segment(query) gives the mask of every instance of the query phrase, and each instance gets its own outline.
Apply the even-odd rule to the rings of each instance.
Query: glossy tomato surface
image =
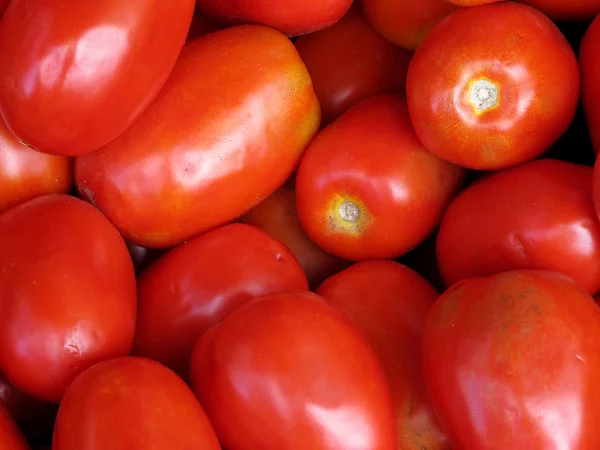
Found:
[[[445,0],[359,0],[367,19],[380,34],[399,46],[413,51],[418,47],[429,32],[439,21],[458,8]]]
[[[203,336],[195,347],[191,364],[192,386],[205,409],[224,447],[237,450],[288,450],[293,449],[362,450],[366,449],[393,450],[397,449],[394,417],[389,388],[383,371],[373,351],[366,340],[353,326],[344,314],[327,305],[321,297],[307,292],[286,292],[262,297],[239,308]]]
[[[427,396],[421,368],[421,335],[427,313],[439,294],[428,282],[412,269],[393,261],[364,261],[356,264],[327,279],[316,292],[326,299],[327,303],[347,314],[357,328],[366,337],[376,353],[386,373],[392,392],[395,407],[398,438],[398,449],[409,450],[422,450],[450,449],[448,441],[441,429]]]
[[[585,114],[591,141],[597,155],[600,151],[600,85],[597,80],[600,79],[600,16],[592,21],[585,34],[581,42],[579,54],[579,61],[581,72],[581,99]]]
[[[554,271],[510,271],[492,277],[465,280],[457,284],[441,296],[428,315],[423,335],[423,364],[426,381],[432,402],[454,448],[486,450],[517,449],[554,450],[558,449],[593,450],[600,448],[600,413],[597,406],[600,401],[600,386],[597,381],[600,365],[600,310],[588,293],[569,278]]]
[[[417,135],[427,149],[442,158],[471,169],[497,169],[507,167],[533,159],[546,151],[567,129],[573,120],[579,99],[579,70],[573,49],[559,30],[546,16],[532,8],[515,2],[503,2],[458,10],[439,23],[415,53],[409,67],[407,79],[407,97],[409,110]]]
[[[79,199],[64,195],[56,194],[37,198],[21,204],[0,215],[0,328],[0,368],[16,387],[32,396],[47,401],[58,402],[75,376],[94,363],[109,358],[128,354],[132,345],[135,325],[136,307],[135,276],[127,248],[118,232],[94,207]]]
[[[19,429],[17,425],[0,402],[0,447],[3,450],[29,450],[30,448],[26,440]]]
[[[98,0],[92,1],[66,0],[46,0],[40,3],[29,0],[12,0],[0,23],[0,111],[10,130],[21,140],[43,152],[64,155],[80,155],[96,150],[121,134],[146,108],[161,89],[173,67],[185,41],[194,10],[194,0]]]
[[[213,429],[203,409],[188,386],[171,371],[158,363],[144,358],[124,357],[102,362],[84,371],[68,389],[59,408],[53,439],[52,450],[90,450],[94,449],[129,450],[169,449],[174,450],[221,450]]]
[[[203,333],[213,325],[220,322],[231,312],[249,300],[268,293],[290,290],[308,290],[306,275],[292,253],[285,245],[254,226],[237,223],[218,228],[202,235],[172,250],[157,261],[141,274],[138,280],[138,311],[136,332],[133,351],[137,355],[149,357],[166,365],[187,379],[189,372],[189,362],[194,345]]]
[[[319,128],[320,112],[309,74],[290,40],[278,31],[262,26],[247,25],[214,32],[188,42],[168,82],[150,108],[119,138],[99,151],[76,159],[76,184],[81,195],[98,206],[130,242],[147,247],[167,248],[230,221],[246,212],[280,187],[294,170],[304,149]]]
[[[465,173],[462,169],[437,157],[423,148],[414,132],[404,100],[398,95],[389,94],[372,97],[356,105],[322,131],[312,142],[303,156],[296,178],[296,199],[298,215],[304,229],[310,238],[329,253],[348,260],[385,259],[400,256],[415,247],[431,233],[439,222],[446,207],[461,185]]]
[[[47,194],[54,194],[69,193],[73,186],[73,159],[68,157],[43,154],[21,144],[7,128],[0,118],[0,213],[11,207],[28,200]]]
[[[554,270],[569,275],[594,294],[600,290],[600,225],[592,200],[592,168],[586,166],[545,158],[495,173],[466,188],[450,205],[441,223],[437,243],[438,266],[447,286],[465,278],[491,275],[512,269],[541,269]]]
[[[527,4],[539,10],[554,20],[563,21],[585,21],[593,19],[596,15],[600,14],[600,0],[523,0],[523,3]]]
[[[360,101],[377,94],[386,93],[398,93],[404,95],[407,69],[412,53],[395,45],[376,32],[365,19],[357,2],[342,19],[327,29],[299,37],[294,43],[308,69],[322,110],[322,125],[326,125]]]

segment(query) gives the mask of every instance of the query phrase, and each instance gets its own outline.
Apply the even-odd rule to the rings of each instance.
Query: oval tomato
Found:
[[[90,2],[77,0],[46,0],[33,6],[29,0],[11,0],[11,4],[4,15],[0,25],[0,112],[10,130],[22,141],[43,152],[64,155],[78,155],[88,153],[101,147],[125,131],[150,103],[161,89],[173,67],[186,38],[194,10],[194,0],[95,0]]]
[[[600,385],[597,381],[600,365],[600,310],[586,291],[566,276],[553,272],[524,270],[503,273],[492,277],[463,280],[441,296],[428,315],[423,334],[423,363],[425,378],[432,402],[454,448],[503,449],[547,449],[594,450],[600,448],[600,414],[597,407],[600,400]]]
[[[464,170],[439,158],[425,150],[414,133],[404,101],[398,95],[381,95],[362,101],[323,130],[312,142],[303,156],[296,178],[296,188],[298,216],[308,236],[325,250],[341,258],[349,260],[384,259],[397,257],[415,247],[427,237],[438,224],[447,205],[462,183]]]
[[[306,292],[286,292],[262,297],[239,308],[218,325],[212,328],[199,340],[192,355],[191,370],[192,386],[207,412],[224,447],[237,450],[265,450],[312,449],[333,450],[396,449],[394,414],[385,375],[370,345],[342,313],[327,305],[320,296]]]
[[[598,81],[600,78],[600,16],[592,21],[585,34],[581,42],[579,53],[579,60],[581,72],[581,98],[584,111],[592,144],[596,153],[600,153],[600,85]]]
[[[412,269],[392,261],[365,261],[354,265],[327,279],[316,292],[325,298],[328,304],[341,310],[348,315],[357,329],[363,333],[375,351],[385,371],[391,387],[396,413],[396,421],[398,429],[398,448],[403,450],[438,449],[449,449],[449,445],[430,404],[425,388],[421,366],[421,335],[427,313],[439,294],[428,282]]]
[[[567,129],[573,120],[579,99],[579,72],[576,58],[572,48],[556,26],[544,15],[530,7],[513,2],[502,2],[477,7],[461,9],[453,13],[435,27],[415,53],[409,67],[407,79],[407,100],[411,118],[417,135],[427,149],[440,157],[465,167],[475,169],[500,169],[530,160],[544,153]]]
[[[326,28],[338,21],[347,11],[352,4],[352,0],[291,0],[273,2],[272,0],[197,0],[198,7],[203,11],[220,22],[231,24],[237,24],[252,23],[265,25],[276,29],[289,36],[294,36],[309,33]]]
[[[448,286],[461,279],[479,276],[486,276],[514,269],[546,269],[565,273],[573,278],[594,294],[600,290],[600,226],[592,200],[592,168],[567,162],[548,159],[535,161],[489,175],[462,191],[448,208],[440,226],[437,243],[438,264],[443,278]]]
[[[325,252],[312,241],[305,233],[298,218],[296,208],[296,198],[294,188],[288,183],[240,218],[241,222],[258,227],[274,238],[282,242],[291,250],[306,274],[310,288],[316,288],[328,277],[348,266],[349,263]]]
[[[308,289],[307,279],[302,269],[288,248],[259,229],[249,225],[236,223],[213,230],[186,243],[167,253],[141,274],[138,280],[138,315],[133,351],[136,355],[149,357],[162,363],[174,370],[184,378],[188,378],[190,357],[194,346],[202,334],[213,325],[220,322],[232,311],[249,300],[271,292]]]
[[[0,215],[0,328],[0,368],[15,386],[30,395],[46,401],[58,402],[69,384],[85,368],[104,359],[129,354],[133,341],[136,311],[135,276],[127,248],[118,232],[94,207],[79,199],[64,195],[56,194],[37,198],[21,204]]]
[[[218,31],[188,42],[167,84],[150,108],[123,135],[101,150],[76,159],[76,183],[80,194],[100,208],[130,242],[147,247],[171,247],[201,233],[231,221],[246,212],[280,187],[295,169],[303,151],[319,128],[320,110],[308,73],[290,40],[280,33],[267,27],[248,25]]]
[[[416,49],[436,23],[458,7],[444,0],[359,0],[367,19],[380,34],[401,47],[411,50]]]
[[[357,3],[340,21],[324,30],[300,37],[295,41],[295,45],[311,76],[322,111],[322,125],[326,125],[360,101],[379,93],[405,93],[406,73],[412,52],[398,47],[374,31],[365,19]]]
[[[29,450],[30,448],[21,432],[11,416],[10,416],[0,401],[0,447],[3,450]]]
[[[21,144],[7,128],[0,118],[0,213],[15,205],[45,194],[58,194],[70,192],[73,186],[73,158],[43,154]]]
[[[521,0],[525,3],[539,10],[551,18],[556,21],[585,21],[593,19],[596,15],[600,14],[600,0]]]
[[[158,363],[144,358],[124,357],[101,362],[86,370],[76,378],[65,394],[59,408],[52,444],[52,450],[84,450],[91,449],[130,450],[165,449],[174,450],[220,450],[220,446],[210,423],[203,409],[188,386],[171,371]]]

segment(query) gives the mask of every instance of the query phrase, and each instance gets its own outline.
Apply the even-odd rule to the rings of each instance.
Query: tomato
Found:
[[[68,157],[42,154],[21,144],[6,127],[4,122],[0,119],[0,213],[20,203],[45,194],[62,193],[69,193],[73,186],[73,159]]]
[[[2,404],[0,402],[0,447],[3,450],[29,450],[30,448],[17,425],[7,412]]]
[[[188,378],[190,356],[196,342],[207,329],[224,319],[230,312],[249,300],[271,292],[308,289],[307,279],[302,269],[288,248],[259,229],[249,225],[237,223],[218,228],[198,237],[174,249],[161,258],[141,274],[138,280],[138,318],[133,350],[134,354],[154,359],[174,370],[184,378]]]
[[[596,15],[600,14],[600,0],[521,0],[525,3],[539,10],[554,20],[563,21],[585,21],[593,19]]]
[[[404,94],[407,68],[413,53],[396,46],[374,31],[365,19],[357,2],[341,20],[327,29],[299,37],[294,43],[308,69],[322,110],[322,125],[326,125],[360,101],[379,93],[399,93]]]
[[[499,449],[549,449],[592,450],[600,447],[600,414],[597,407],[600,397],[600,385],[596,382],[600,368],[600,310],[586,291],[566,276],[554,272],[522,270],[502,273],[491,277],[464,280],[443,294],[429,312],[423,334],[423,363],[425,378],[432,402],[454,448]]]
[[[441,429],[427,396],[421,368],[421,335],[427,313],[439,294],[428,282],[412,269],[392,261],[367,261],[358,263],[327,279],[316,291],[332,306],[344,311],[368,340],[375,351],[386,373],[391,388],[396,411],[396,421],[398,429],[398,449],[409,450],[434,449],[450,449],[447,440]]]
[[[415,53],[409,67],[407,79],[407,100],[411,118],[417,135],[427,149],[440,157],[465,167],[475,169],[497,169],[507,167],[533,159],[547,150],[567,130],[573,119],[579,100],[579,74],[577,60],[572,48],[556,26],[544,15],[530,7],[513,2],[502,2],[456,11],[438,24]]]
[[[400,256],[415,247],[427,237],[438,224],[447,205],[461,185],[464,173],[463,169],[440,159],[423,148],[412,128],[405,102],[397,95],[390,94],[372,97],[358,104],[321,132],[310,145],[302,159],[296,178],[296,200],[299,219],[308,236],[325,250],[341,258],[349,260],[384,259]]]
[[[318,247],[305,233],[298,218],[296,208],[294,187],[287,184],[281,188],[239,219],[244,223],[258,227],[274,238],[279,240],[291,250],[306,274],[311,288],[316,288],[328,277],[348,266],[348,262],[327,253]]]
[[[136,311],[135,277],[131,260],[125,244],[115,228],[94,207],[79,199],[65,195],[55,194],[36,198],[21,204],[0,215],[0,290],[0,368],[17,388],[34,397],[45,401],[58,402],[69,384],[81,371],[100,360],[128,354],[133,342]]]
[[[280,187],[295,169],[303,151],[319,128],[320,110],[307,70],[289,39],[275,30],[263,26],[247,25],[218,31],[188,42],[168,82],[150,108],[120,137],[99,151],[76,159],[75,176],[79,193],[98,207],[131,243],[151,248],[167,248],[232,220],[246,212]]]
[[[573,278],[594,294],[600,290],[600,226],[592,200],[592,168],[571,163],[548,159],[535,161],[490,175],[462,191],[449,207],[441,223],[437,243],[438,265],[442,276],[448,286],[461,279],[479,276],[486,276],[514,269],[546,269],[565,273]]]
[[[239,308],[205,334],[195,346],[191,363],[191,386],[208,414],[223,447],[238,450],[338,449],[353,450],[373,449],[382,450],[396,450],[395,426],[390,391],[383,371],[370,345],[343,313],[327,305],[321,297],[309,292],[283,292],[263,296]]]
[[[0,0],[0,18],[3,15],[11,0]]]
[[[226,1],[216,0],[197,0],[197,6],[209,16],[223,23],[234,24],[255,23],[272,27],[289,36],[294,36],[309,33],[329,27],[336,22],[345,14],[352,4],[352,0],[286,0],[274,2],[270,0],[230,0]]]
[[[439,21],[457,8],[445,0],[359,0],[367,19],[380,34],[401,47],[414,51],[433,27]]]
[[[582,104],[584,109],[589,132],[595,152],[600,153],[600,86],[597,81],[600,77],[600,16],[592,21],[581,42],[579,54],[579,60],[581,71],[581,96]]]
[[[600,158],[597,157],[594,166],[592,173],[592,196],[596,213],[600,219]]]
[[[221,450],[213,429],[203,409],[188,386],[171,371],[158,363],[144,358],[124,357],[101,362],[86,370],[73,381],[60,405],[52,445],[52,450],[90,450],[94,449],[129,450],[167,449],[176,450]]]
[[[12,0],[0,24],[0,80],[0,112],[10,130],[23,142],[45,153],[64,155],[81,155],[102,147],[126,130],[148,106],[161,89],[173,67],[184,43],[194,11],[194,0],[96,0],[92,2],[76,0],[46,0],[42,3],[25,0]]]

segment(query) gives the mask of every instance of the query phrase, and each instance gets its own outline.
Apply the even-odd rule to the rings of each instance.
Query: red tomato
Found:
[[[521,0],[525,3],[539,10],[554,20],[561,21],[585,21],[593,19],[596,15],[600,14],[600,0]]]
[[[379,93],[400,93],[404,95],[406,75],[412,52],[396,46],[374,31],[364,18],[359,5],[355,4],[341,20],[327,29],[299,37],[294,43],[308,69],[322,110],[322,125],[326,125],[360,101]]]
[[[317,291],[331,305],[345,312],[368,340],[375,351],[387,375],[391,388],[396,411],[396,421],[398,429],[398,449],[409,450],[434,449],[450,449],[447,440],[441,429],[427,396],[421,368],[421,335],[427,313],[439,294],[428,282],[412,269],[392,261],[368,261],[358,263],[327,279]]]
[[[11,0],[0,0],[0,18],[3,15]]]
[[[203,11],[220,22],[231,24],[238,24],[253,23],[265,25],[276,29],[289,36],[294,36],[309,33],[329,27],[336,22],[345,14],[352,4],[352,0],[280,0],[275,2],[271,0],[197,0],[198,7]]]
[[[285,245],[258,229],[249,225],[236,223],[216,229],[198,237],[172,250],[144,271],[138,279],[138,312],[136,333],[134,343],[134,354],[154,359],[179,373],[183,378],[188,378],[190,357],[194,346],[200,337],[208,328],[224,319],[228,314],[247,301],[262,295],[279,291],[308,289],[306,276],[291,252]]]
[[[79,199],[64,195],[56,194],[37,198],[21,204],[0,215],[0,317],[0,368],[15,386],[30,395],[45,401],[58,402],[75,376],[94,363],[109,358],[128,354],[132,345],[135,325],[136,307],[135,276],[127,248],[118,232],[94,207]]]
[[[592,173],[592,196],[594,203],[595,210],[598,217],[600,218],[600,158],[597,157]]]
[[[297,211],[302,225],[309,237],[325,250],[339,257],[350,260],[383,259],[397,257],[415,247],[431,233],[438,224],[447,205],[462,183],[464,170],[443,160],[425,150],[414,133],[404,101],[398,95],[381,95],[362,101],[322,131],[309,146],[301,162],[296,179]]]
[[[546,269],[565,273],[573,278],[594,294],[600,290],[600,226],[592,200],[592,168],[561,161],[547,159],[535,161],[493,174],[466,188],[450,205],[441,223],[437,243],[438,264],[443,278],[448,286],[461,279],[479,276],[486,276],[514,269]]]
[[[274,238],[279,240],[291,250],[306,274],[311,288],[316,288],[328,277],[348,266],[349,263],[325,252],[312,241],[305,233],[298,218],[296,209],[295,192],[293,187],[287,184],[240,218],[242,222],[258,227]]]
[[[546,16],[530,7],[513,2],[502,2],[494,4],[458,10],[439,23],[415,53],[410,65],[407,80],[407,100],[410,113],[417,135],[427,149],[440,157],[465,167],[476,169],[495,169],[507,167],[533,159],[547,150],[567,130],[573,119],[579,100],[579,72],[576,58],[572,48],[560,31]]]
[[[593,20],[586,32],[581,42],[579,53],[579,60],[581,71],[581,97],[591,139],[596,154],[600,152],[600,85],[598,81],[600,78],[600,16]]]
[[[14,420],[10,416],[1,403],[0,404],[0,448],[3,450],[29,450],[30,448]]]
[[[102,362],[88,369],[78,376],[67,391],[60,405],[53,437],[53,450],[90,450],[95,449],[130,450],[168,449],[173,450],[221,450],[213,429],[203,409],[188,386],[171,371],[158,363],[144,358],[124,357]]]
[[[458,7],[444,0],[359,0],[367,19],[380,34],[396,44],[410,50],[415,50],[436,23]]]
[[[23,202],[45,194],[62,193],[69,193],[73,186],[73,159],[67,157],[42,154],[21,144],[6,127],[4,123],[0,118],[0,213],[11,207]]]
[[[76,159],[76,182],[81,195],[99,207],[131,243],[153,248],[169,247],[230,221],[246,212],[280,187],[295,169],[303,151],[319,128],[320,110],[307,70],[289,39],[280,33],[267,27],[248,25],[215,32],[187,43],[169,81],[151,106],[126,133],[99,151]]]
[[[423,334],[423,363],[425,378],[432,403],[455,449],[542,449],[597,450],[600,446],[600,385],[597,381],[600,365],[600,310],[586,291],[566,276],[553,272],[523,270],[503,273],[492,277],[464,280],[443,294],[430,311]]]
[[[367,342],[342,313],[329,306],[316,293],[286,292],[262,297],[239,308],[218,325],[212,328],[198,342],[192,356],[191,370],[192,386],[204,407],[224,447],[237,450],[271,450],[306,449],[333,450],[396,449],[395,423],[389,389],[384,373],[373,351]]]

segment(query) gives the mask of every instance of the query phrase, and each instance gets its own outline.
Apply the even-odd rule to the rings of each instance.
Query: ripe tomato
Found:
[[[427,149],[440,157],[465,167],[476,169],[495,169],[507,167],[533,159],[547,150],[566,130],[572,121],[578,104],[579,92],[579,72],[576,58],[572,48],[556,26],[544,15],[530,7],[513,2],[502,2],[477,7],[461,9],[453,13],[435,27],[415,53],[408,70],[407,85],[407,100],[410,113],[417,135]]]
[[[261,26],[247,25],[218,31],[188,42],[169,80],[153,104],[123,135],[99,151],[76,159],[76,184],[81,195],[98,206],[130,242],[147,247],[171,247],[201,233],[230,221],[246,212],[280,187],[295,169],[303,151],[319,128],[320,110],[307,70],[289,39],[275,30]]]
[[[0,401],[0,447],[3,450],[29,450],[30,448],[21,432],[11,416],[10,416]]]
[[[6,127],[4,123],[0,118],[0,213],[20,203],[45,194],[62,193],[69,193],[73,186],[73,159],[67,157],[42,154],[21,144]]]
[[[373,30],[364,18],[359,5],[355,4],[341,20],[327,29],[299,37],[294,43],[308,69],[322,110],[322,125],[326,125],[360,101],[379,93],[405,93],[406,73],[412,52],[398,47]]]
[[[328,277],[348,266],[349,263],[325,252],[312,241],[305,233],[298,218],[296,209],[295,192],[293,187],[287,184],[240,218],[242,222],[258,227],[274,238],[279,240],[291,250],[306,274],[310,288],[316,288]]]
[[[593,20],[586,32],[581,42],[579,54],[579,60],[581,71],[581,97],[589,132],[595,152],[600,153],[600,85],[597,80],[600,79],[600,16]]]
[[[76,378],[67,391],[60,405],[53,437],[53,450],[85,450],[89,449],[132,450],[165,449],[174,450],[221,450],[213,429],[203,409],[188,386],[171,371],[158,363],[144,358],[124,357],[101,362],[86,370]]]
[[[414,133],[404,101],[398,95],[381,95],[362,101],[322,131],[310,145],[302,159],[296,178],[296,188],[298,216],[308,236],[326,251],[348,260],[383,259],[396,257],[414,248],[430,234],[438,224],[447,205],[461,185],[464,173],[462,169],[437,157],[425,150]]]
[[[9,129],[21,140],[43,152],[64,155],[81,155],[98,149],[122,133],[146,108],[161,89],[173,67],[184,43],[194,11],[194,0],[98,0],[90,1],[70,0],[49,0],[33,4],[28,0],[12,0],[0,24],[0,111]]]
[[[525,3],[539,10],[554,20],[561,21],[585,21],[593,19],[596,15],[600,14],[600,0],[521,0]]]
[[[3,15],[11,0],[0,0],[0,18]]]
[[[438,264],[443,278],[448,286],[461,279],[479,276],[486,276],[514,269],[541,269],[554,270],[569,275],[594,294],[600,290],[600,226],[592,200],[592,168],[567,162],[547,159],[535,161],[490,175],[462,191],[450,205],[441,223],[437,243]]]
[[[393,409],[385,375],[373,351],[365,339],[342,313],[327,305],[320,296],[306,292],[289,292],[268,295],[242,306],[206,333],[198,342],[192,355],[191,370],[192,386],[204,407],[224,447],[237,450],[278,450],[299,449],[362,450],[367,449],[388,450],[397,449]]]
[[[436,23],[458,7],[444,0],[359,0],[367,19],[380,34],[401,47],[411,50],[416,49]]]
[[[0,368],[17,388],[41,400],[58,402],[69,384],[81,371],[100,360],[128,354],[132,345],[135,325],[136,307],[135,276],[127,248],[118,232],[94,207],[79,199],[64,195],[56,194],[37,198],[21,204],[0,215],[0,320]]]
[[[421,366],[421,335],[427,313],[439,294],[430,284],[412,269],[392,261],[367,261],[358,263],[327,279],[316,291],[332,306],[344,311],[368,340],[375,351],[386,373],[390,385],[395,406],[398,437],[398,449],[409,450],[429,449],[449,449],[448,442],[440,427],[426,393]]]
[[[138,317],[133,350],[136,355],[149,357],[162,363],[174,370],[184,378],[188,378],[190,357],[194,346],[200,337],[208,328],[224,319],[230,312],[249,300],[271,292],[308,289],[307,279],[302,269],[288,248],[259,229],[249,225],[237,223],[218,228],[198,237],[174,249],[161,258],[140,275],[138,282]]]
[[[441,296],[429,313],[423,334],[423,364],[427,386],[435,409],[454,448],[493,449],[546,449],[595,450],[600,448],[600,415],[598,408],[600,389],[597,379],[600,367],[600,310],[586,291],[566,276],[553,272],[523,270],[504,273],[487,278],[471,279],[460,282]]]
[[[271,0],[197,0],[198,7],[208,15],[223,23],[232,24],[256,23],[272,27],[289,36],[294,36],[309,33],[326,28],[338,21],[347,12],[353,0],[280,0],[275,2]]]

